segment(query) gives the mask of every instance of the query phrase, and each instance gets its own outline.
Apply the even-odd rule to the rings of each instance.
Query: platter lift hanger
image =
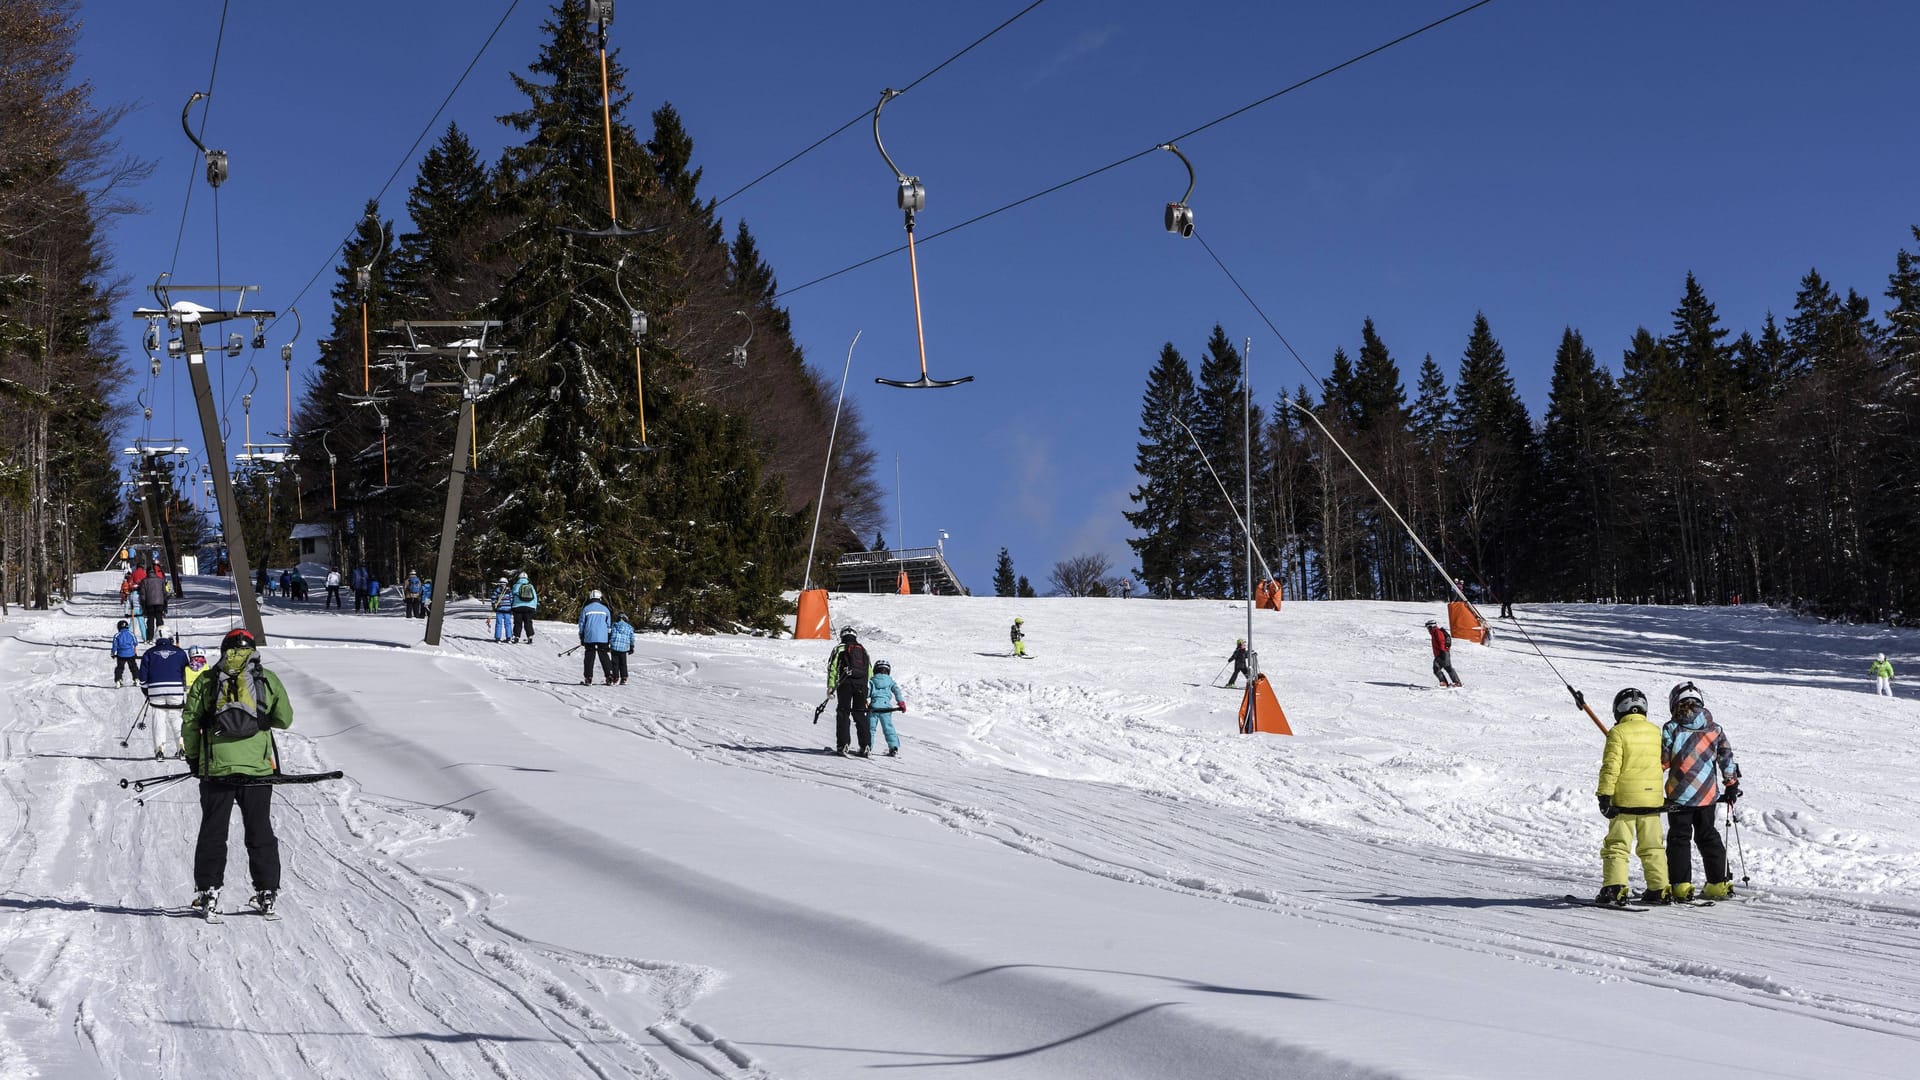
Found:
[[[648,317],[645,311],[639,308],[627,297],[621,284],[621,273],[629,255],[623,254],[616,263],[614,281],[616,292],[629,314],[629,330],[634,352],[636,383],[636,406],[639,425],[640,445],[632,447],[618,447],[624,451],[648,453],[659,449],[648,442],[644,402],[641,339],[648,333]],[[557,384],[553,390],[553,398],[556,402],[559,397],[559,388]]]
[[[561,231],[576,235],[611,238],[649,235],[663,231],[667,225],[659,224],[627,229],[620,225],[617,212],[615,173],[611,132],[609,80],[607,54],[607,30],[614,18],[614,0],[587,0],[586,19],[595,25],[599,57],[602,98],[604,149],[606,159],[609,225],[606,229],[583,229],[562,226]]]
[[[1164,225],[1166,231],[1184,237],[1192,237],[1195,228],[1193,210],[1187,205],[1196,182],[1192,164],[1174,143],[1161,144],[1158,149],[1169,151],[1181,159],[1187,170],[1189,182],[1185,193],[1178,202],[1168,203],[1165,208]]]
[[[897,179],[897,205],[903,211],[913,288],[914,309],[920,364],[920,379],[907,381],[876,378],[877,383],[904,388],[942,388],[955,386],[972,381],[973,375],[951,380],[933,380],[928,376],[921,300],[917,272],[917,256],[914,239],[916,214],[925,207],[925,189],[919,178],[906,176],[888,155],[880,136],[880,117],[886,103],[903,92],[889,88],[884,90],[874,110],[873,131],[876,147]]]

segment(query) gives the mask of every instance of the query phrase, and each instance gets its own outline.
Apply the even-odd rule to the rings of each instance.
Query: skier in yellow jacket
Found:
[[[1668,872],[1661,822],[1665,799],[1665,771],[1661,758],[1661,729],[1647,718],[1648,699],[1638,688],[1621,690],[1612,703],[1615,724],[1607,736],[1597,787],[1599,810],[1611,821],[1601,849],[1603,884],[1595,903],[1624,904],[1628,900],[1629,848],[1639,856],[1646,887],[1640,898],[1649,904],[1669,903]]]

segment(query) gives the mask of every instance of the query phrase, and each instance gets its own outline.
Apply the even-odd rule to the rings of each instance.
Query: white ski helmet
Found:
[[[589,601],[598,601],[602,599],[602,593],[599,589],[590,590],[589,597]]]
[[[873,671],[878,674],[883,674],[890,673],[891,667],[889,660],[882,659],[875,662],[873,666]]]
[[[1877,655],[1877,662],[1885,663],[1887,658],[1885,653],[1881,653]]]
[[[1669,712],[1677,715],[1684,706],[1690,705],[1696,708],[1704,708],[1704,696],[1694,683],[1690,681],[1674,685],[1669,694]]]

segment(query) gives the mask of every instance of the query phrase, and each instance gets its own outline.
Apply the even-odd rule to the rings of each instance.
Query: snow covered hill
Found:
[[[544,623],[535,646],[494,644],[477,605],[457,606],[442,648],[419,646],[420,622],[269,603],[267,659],[295,697],[296,726],[279,741],[289,770],[345,769],[348,781],[276,792],[287,917],[207,925],[185,915],[198,800],[188,784],[135,803],[116,781],[171,770],[118,745],[138,711],[137,691],[113,689],[106,646],[116,614],[110,575],[95,575],[60,613],[18,613],[0,627],[0,1077],[848,1077],[861,1075],[1252,1078],[1577,1077],[1727,1073],[1806,1078],[1911,1076],[1919,1039],[1920,699],[1873,697],[1865,664],[1881,650],[1908,673],[1920,637],[1879,628],[1826,627],[1766,609],[1522,608],[1545,657],[1598,705],[1631,683],[1661,702],[1673,681],[1698,680],[1748,773],[1735,875],[1752,878],[1740,902],[1627,915],[1558,904],[1596,889],[1602,820],[1592,808],[1600,738],[1543,658],[1504,625],[1495,646],[1456,649],[1464,690],[1431,688],[1423,623],[1438,607],[1358,603],[1297,604],[1257,617],[1256,643],[1297,736],[1235,735],[1237,693],[1209,685],[1245,624],[1239,606],[1210,602],[835,596],[833,614],[892,664],[910,700],[898,759],[833,757],[831,712],[816,726],[825,644],[749,637],[641,637],[628,686],[582,686],[571,627]],[[177,611],[189,641],[212,646],[229,626],[230,597],[203,577]],[[225,906],[247,890],[236,821]],[[1033,660],[1007,656],[1006,626],[1023,615]]]

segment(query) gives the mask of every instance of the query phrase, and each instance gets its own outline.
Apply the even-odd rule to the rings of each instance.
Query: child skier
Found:
[[[1613,702],[1614,727],[1608,732],[1596,792],[1600,811],[1610,822],[1601,850],[1604,883],[1594,903],[1623,905],[1628,901],[1629,848],[1639,856],[1646,887],[1640,899],[1651,904],[1669,903],[1666,857],[1659,819],[1665,802],[1664,770],[1661,765],[1661,733],[1647,717],[1648,705],[1645,695],[1636,688],[1620,690]]]
[[[1717,802],[1732,804],[1738,799],[1739,770],[1729,740],[1705,708],[1703,693],[1690,681],[1673,686],[1669,696],[1670,720],[1662,727],[1661,760],[1667,770],[1666,797],[1669,808],[1666,856],[1672,898],[1677,901],[1691,900],[1695,891],[1691,882],[1691,846],[1698,844],[1706,880],[1704,898],[1721,899],[1733,894],[1725,846],[1716,826]]]
[[[137,645],[136,639],[128,621],[123,619],[117,623],[117,632],[110,645],[111,654],[115,661],[114,674],[114,683],[116,687],[124,686],[123,674],[129,676],[137,676],[137,669],[135,660]]]
[[[1462,685],[1451,663],[1450,654],[1452,637],[1449,632],[1432,619],[1425,624],[1430,636],[1430,642],[1434,658],[1432,668],[1442,687],[1458,687]]]
[[[634,648],[635,638],[635,629],[624,612],[615,615],[614,622],[609,632],[609,646],[612,662],[610,682],[617,676],[617,683],[624,684],[628,681],[628,657]]]
[[[491,603],[495,614],[493,628],[493,642],[504,643],[512,636],[512,591],[507,577],[502,577],[497,580]]]
[[[1238,638],[1236,642],[1236,648],[1228,659],[1233,665],[1233,671],[1225,687],[1232,688],[1240,677],[1246,676],[1251,677],[1247,664],[1248,656],[1247,644],[1245,638]]]
[[[899,742],[891,716],[893,712],[906,713],[907,705],[903,693],[891,676],[890,662],[884,659],[873,663],[873,673],[868,683],[869,705],[869,723],[868,742],[870,746],[873,726],[878,727],[888,747],[887,757],[898,756]]]
[[[1010,630],[1010,638],[1013,650],[1013,655],[1022,657],[1026,655],[1024,643],[1023,618],[1017,617],[1013,621]]]
[[[1876,679],[1876,693],[1881,696],[1892,696],[1891,684],[1894,674],[1893,670],[1884,653],[1879,653],[1870,668],[1870,674]]]

